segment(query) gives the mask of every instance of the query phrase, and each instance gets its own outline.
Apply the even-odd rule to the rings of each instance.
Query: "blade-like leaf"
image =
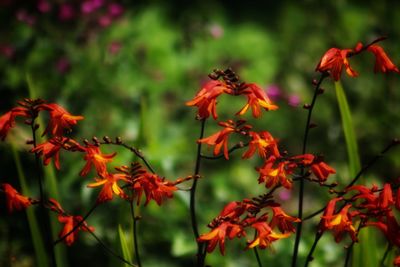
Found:
[[[349,173],[350,177],[355,177],[361,168],[356,135],[354,129],[351,113],[346,96],[340,81],[335,82],[336,94],[342,121],[342,125],[346,143],[349,163]],[[379,265],[379,261],[376,252],[382,250],[378,248],[373,235],[374,233],[368,228],[360,230],[359,238],[360,242],[354,245],[352,255],[352,266],[374,267]]]
[[[46,249],[44,243],[43,236],[38,225],[38,221],[33,209],[29,207],[26,211],[29,226],[32,240],[37,262],[37,266],[41,266],[45,267],[49,266],[48,258],[46,253]],[[16,166],[17,171],[22,194],[27,196],[31,195],[28,187],[18,151],[13,143],[11,143],[12,150],[14,159]]]
[[[129,245],[125,237],[125,234],[120,224],[118,226],[118,232],[121,248],[124,259],[128,260],[126,261],[132,262],[132,258],[131,253],[132,249]],[[129,265],[127,264],[123,264],[123,266],[128,267]]]

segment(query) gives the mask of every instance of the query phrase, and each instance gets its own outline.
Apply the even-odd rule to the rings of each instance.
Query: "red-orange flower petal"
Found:
[[[376,72],[380,71],[384,73],[391,71],[395,72],[400,73],[399,70],[393,63],[387,55],[382,47],[378,45],[375,44],[368,47],[367,50],[373,53],[375,56],[376,61],[375,62],[374,71]]]
[[[316,162],[311,165],[311,170],[314,174],[319,180],[321,182],[325,182],[330,174],[335,174],[336,172],[334,169],[324,162],[320,161],[318,162]]]
[[[103,186],[102,190],[101,190],[97,199],[97,203],[101,203],[112,200],[113,199],[113,195],[116,195],[122,198],[126,198],[127,197],[122,188],[118,186],[118,181],[121,180],[128,182],[128,179],[126,178],[126,174],[112,174],[106,173],[108,174],[101,179],[95,179],[98,180],[94,183],[88,184],[87,187],[92,188],[100,186]]]
[[[271,155],[277,157],[281,156],[280,155],[277,144],[277,139],[274,138],[269,132],[265,131],[258,133],[250,131],[249,134],[252,139],[249,144],[249,148],[248,149],[242,156],[242,158],[249,158],[258,150],[259,157],[266,158]]]
[[[358,76],[358,73],[351,68],[347,58],[348,54],[352,52],[351,48],[342,50],[337,48],[331,48],[323,55],[321,59],[316,68],[316,71],[323,72],[329,72],[331,76],[335,81],[339,80],[342,72],[343,66],[344,66],[348,75],[354,77]]]
[[[76,225],[81,222],[83,218],[80,216],[69,216],[60,214],[58,217],[59,222],[64,224],[64,228],[60,231],[59,236],[60,238],[71,232]],[[87,226],[86,222],[83,223],[83,224],[66,237],[63,241],[64,241],[66,245],[70,246],[75,242],[78,237],[79,230],[88,231],[93,232],[95,228]]]
[[[252,224],[251,227],[255,228],[257,232],[257,234],[254,240],[248,242],[248,244],[247,248],[253,248],[257,246],[262,249],[264,249],[270,246],[272,242],[273,242],[280,239],[289,237],[291,233],[282,233],[284,234],[274,232],[268,223],[267,223],[263,221],[259,221]]]
[[[163,179],[157,175],[151,173],[145,172],[134,179],[133,189],[137,198],[137,205],[139,205],[144,192],[146,198],[145,205],[146,205],[151,201],[149,200],[153,200],[159,205],[161,205],[163,200],[173,197],[173,193],[177,190],[177,187],[170,182]]]
[[[107,173],[107,166],[106,164],[112,161],[112,159],[116,154],[117,153],[107,154],[102,154],[99,147],[94,145],[87,145],[85,148],[86,153],[83,159],[87,161],[80,173],[80,176],[86,176],[89,172],[91,169],[93,165],[96,170],[97,174],[101,177],[105,176]]]
[[[6,204],[8,212],[12,212],[15,210],[21,210],[25,209],[31,205],[31,200],[27,197],[22,195],[8,183],[4,183],[3,185],[2,183],[2,188],[4,191],[6,198]]]
[[[249,108],[251,108],[253,117],[257,118],[261,116],[262,115],[261,110],[263,107],[266,111],[279,109],[278,108],[278,106],[273,104],[271,100],[268,97],[265,91],[260,88],[260,87],[253,83],[249,84],[246,84],[246,88],[245,89],[240,91],[240,94],[243,94],[247,96],[247,102],[245,106],[238,112],[237,111],[237,115],[242,115],[246,113]]]
[[[18,116],[26,117],[26,118],[30,117],[29,111],[25,108],[21,107],[15,107],[8,112],[4,114],[0,117],[0,139],[3,140],[5,139],[10,129],[14,127],[15,125],[15,118]]]
[[[212,81],[207,82],[191,101],[186,102],[186,106],[198,106],[198,114],[200,118],[205,119],[212,115],[214,119],[217,119],[216,106],[217,101],[217,97],[224,93],[230,93],[231,89],[223,82],[215,80],[210,80]]]
[[[50,119],[48,125],[43,134],[49,133],[53,135],[60,136],[64,133],[65,130],[71,130],[72,126],[76,125],[78,120],[84,119],[84,116],[78,116],[72,115],[68,112],[62,107],[54,103],[49,104],[42,104],[38,106],[38,110],[45,110],[49,111]]]

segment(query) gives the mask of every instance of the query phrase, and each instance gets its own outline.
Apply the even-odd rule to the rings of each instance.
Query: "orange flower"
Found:
[[[280,206],[274,206],[270,208],[273,210],[273,217],[270,224],[273,229],[276,225],[278,228],[282,233],[293,232],[294,234],[295,230],[293,224],[302,221],[298,218],[287,215]]]
[[[241,225],[230,223],[232,222],[222,222],[222,223],[210,231],[209,233],[201,235],[198,239],[198,242],[208,242],[206,252],[210,253],[214,250],[217,244],[219,244],[220,251],[223,256],[225,253],[225,238],[233,239],[235,237],[241,237],[245,235],[245,233]]]
[[[319,180],[321,182],[325,182],[330,174],[335,174],[336,172],[334,169],[324,162],[320,161],[314,161],[311,166],[311,170],[314,174]]]
[[[28,118],[30,117],[29,111],[25,108],[21,107],[15,107],[10,111],[6,113],[0,117],[0,136],[1,140],[5,139],[10,129],[14,127],[15,125],[15,117],[20,116]]]
[[[74,229],[74,227],[82,221],[82,216],[71,216],[61,215],[61,213],[58,217],[59,222],[64,224],[64,228],[60,231],[59,236],[60,238],[64,236]],[[70,246],[75,242],[78,237],[78,230],[88,231],[93,232],[95,228],[87,226],[86,222],[85,222],[80,226],[75,230],[75,231],[70,234],[63,240],[66,244],[66,245]]]
[[[265,161],[264,165],[260,168],[255,169],[260,173],[259,180],[258,178],[259,183],[266,183],[266,187],[269,188],[276,186],[279,183],[284,187],[291,190],[292,184],[291,180],[286,176],[293,172],[294,165],[289,162],[285,161],[279,161],[276,157],[272,156],[267,160]]]
[[[335,239],[336,242],[340,242],[342,239],[345,232],[349,233],[353,241],[357,241],[356,230],[352,223],[352,217],[348,211],[351,206],[351,203],[342,208],[339,213],[335,214],[335,209],[336,203],[343,198],[333,198],[328,204],[322,217],[321,224],[322,230],[333,230]]]
[[[254,240],[248,242],[248,244],[247,248],[253,248],[257,246],[261,248],[262,249],[264,249],[270,246],[272,242],[290,236],[290,233],[285,233],[281,234],[279,233],[275,233],[270,226],[269,224],[264,221],[257,221],[250,226],[254,228],[255,228],[257,232],[257,234]]]
[[[394,259],[393,264],[395,267],[400,267],[400,256],[398,256]]]
[[[396,245],[394,246],[400,247],[400,227],[392,211],[388,211],[386,214],[386,219],[385,221],[382,217],[380,221],[376,222],[368,222],[367,225],[370,226],[374,226],[381,230],[391,245]]]
[[[158,175],[145,172],[139,176],[134,179],[133,189],[136,193],[137,199],[137,205],[139,205],[141,200],[141,195],[142,197],[144,191],[146,198],[145,206],[153,199],[159,205],[161,205],[163,200],[167,198],[173,198],[173,193],[178,189],[174,184],[159,177]]]
[[[230,134],[236,131],[236,126],[233,121],[230,120],[226,122],[219,122],[220,127],[221,126],[225,128],[222,130],[208,137],[201,139],[197,140],[198,143],[204,143],[210,146],[215,146],[214,148],[214,152],[213,152],[215,156],[219,154],[222,148],[223,148],[224,152],[223,151],[225,159],[229,159],[229,155],[228,140]]]
[[[3,185],[2,183],[2,189],[4,190],[6,198],[6,204],[7,208],[10,213],[14,211],[15,210],[20,210],[25,209],[29,206],[31,205],[31,200],[27,197],[22,195],[8,183],[4,183]]]
[[[274,105],[270,99],[268,97],[265,91],[260,88],[260,87],[253,83],[250,84],[246,84],[245,89],[241,90],[239,94],[243,94],[247,96],[247,103],[238,113],[237,111],[237,115],[242,115],[247,112],[248,109],[251,108],[253,117],[257,118],[261,116],[261,107],[265,109],[266,111],[279,109],[278,108],[278,106]]]
[[[329,72],[331,76],[335,81],[339,80],[341,75],[343,66],[344,66],[348,75],[354,77],[358,76],[358,73],[351,68],[347,59],[348,54],[352,52],[351,48],[342,50],[337,48],[331,48],[323,55],[321,59],[316,68],[316,71],[323,72]]]
[[[57,137],[57,136],[52,138],[46,142],[38,145],[29,152],[38,154],[39,156],[43,156],[43,163],[46,167],[50,162],[53,157],[55,167],[59,170],[60,169],[59,154],[61,148],[69,150],[78,150],[82,151],[84,148],[80,146],[80,144],[73,140],[65,137]]]
[[[112,159],[116,154],[117,153],[107,154],[102,154],[99,147],[94,145],[89,144],[84,148],[86,152],[86,155],[84,156],[84,160],[87,160],[86,164],[83,168],[80,173],[80,176],[86,176],[89,172],[91,170],[92,166],[94,166],[96,170],[98,175],[101,177],[105,176],[107,173],[107,169],[106,165],[107,163],[112,161]]]
[[[377,45],[373,44],[375,45],[371,45],[366,49],[371,52],[375,55],[376,63],[375,61],[374,71],[376,72],[380,71],[384,73],[391,71],[395,72],[400,73],[399,70],[393,63],[387,55],[381,46]]]
[[[126,174],[111,174],[107,173],[102,179],[94,179],[98,182],[92,183],[87,185],[87,187],[92,188],[100,186],[103,186],[102,190],[101,190],[97,199],[97,203],[101,203],[112,200],[114,194],[122,198],[127,198],[126,194],[124,192],[121,187],[119,187],[117,181],[122,180],[128,182],[130,181],[126,178]]]
[[[212,115],[214,119],[217,119],[216,106],[217,101],[217,97],[224,93],[231,93],[231,89],[227,86],[225,82],[214,80],[210,80],[212,81],[207,82],[204,86],[196,95],[191,101],[186,102],[186,106],[198,106],[198,114],[201,119],[205,119]]]
[[[38,110],[45,110],[49,111],[50,116],[50,120],[46,129],[43,134],[49,133],[53,135],[60,136],[64,133],[64,130],[70,130],[72,126],[76,125],[78,120],[84,119],[84,116],[76,116],[72,115],[68,112],[62,107],[56,104],[53,103],[49,104],[42,104],[38,106]]]
[[[273,137],[269,132],[265,131],[258,133],[250,131],[249,134],[250,135],[252,139],[249,144],[249,148],[242,156],[242,158],[250,158],[255,152],[257,150],[260,157],[265,158],[267,158],[268,154],[271,154],[276,157],[279,157],[280,155],[277,144],[277,140],[273,138]]]

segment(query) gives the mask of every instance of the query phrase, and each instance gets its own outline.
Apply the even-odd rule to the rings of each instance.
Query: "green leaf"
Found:
[[[350,177],[355,177],[361,168],[356,135],[354,129],[351,112],[348,103],[346,96],[340,81],[335,82],[336,93],[342,121],[342,125],[346,142],[349,165],[349,171]],[[360,242],[354,245],[352,255],[352,266],[374,267],[379,265],[379,263],[377,251],[381,250],[375,241],[374,232],[370,228],[366,228],[359,232],[359,238]]]
[[[37,266],[41,266],[45,267],[49,266],[48,258],[46,253],[46,249],[44,243],[43,236],[38,225],[38,221],[33,209],[29,207],[26,212],[32,240],[37,262]],[[14,160],[16,166],[22,194],[25,195],[30,196],[30,191],[27,184],[24,172],[22,166],[21,162],[20,157],[14,144],[12,143],[12,149]]]
[[[123,258],[130,262],[132,262],[132,255],[131,257],[132,246],[129,245],[125,237],[125,234],[123,230],[121,225],[119,223],[118,227],[118,231],[119,239],[123,256]],[[123,264],[123,266],[128,267],[130,266],[127,264]]]

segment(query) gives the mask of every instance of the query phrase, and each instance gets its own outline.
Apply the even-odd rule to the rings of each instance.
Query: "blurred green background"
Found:
[[[256,82],[265,89],[281,108],[277,111],[266,113],[259,122],[245,116],[259,130],[267,130],[280,140],[280,146],[291,154],[300,154],[306,114],[301,105],[310,101],[312,93],[311,81],[319,75],[313,71],[323,53],[331,47],[352,48],[360,41],[366,43],[382,35],[390,38],[381,43],[396,64],[400,64],[400,1],[288,1],[217,1],[120,1],[102,0],[80,1],[24,1],[0,0],[0,105],[2,114],[16,105],[16,100],[33,95],[65,106],[71,113],[86,116],[74,129],[73,135],[78,140],[95,136],[121,136],[127,142],[140,148],[159,173],[171,180],[192,174],[200,125],[194,119],[196,110],[185,106],[185,101],[190,100],[213,69],[232,67],[246,82]],[[350,60],[351,64],[361,75],[355,79],[343,75],[343,83],[351,107],[363,163],[379,152],[393,137],[400,136],[399,76],[395,74],[373,74],[374,57],[370,53]],[[188,212],[189,194],[183,191],[160,207],[152,203],[140,210],[142,217],[139,227],[143,266],[191,266],[196,252]],[[240,153],[236,153],[229,162],[224,160],[203,163],[198,193],[198,212],[201,233],[208,231],[206,226],[227,202],[254,196],[266,190],[258,183],[254,167],[262,165],[258,160],[240,161]],[[327,162],[337,170],[336,180],[342,183],[349,180],[346,150],[333,83],[328,79],[323,86],[326,92],[318,101],[313,121],[320,126],[311,132],[309,151],[324,154]],[[8,215],[1,201],[0,215],[0,266],[35,266],[35,259],[25,214],[21,212]],[[95,200],[99,190],[85,188],[92,179],[79,177],[78,172],[85,165],[80,155],[63,153],[61,171],[56,173],[60,201],[64,208],[74,214],[84,214]],[[117,199],[102,206],[87,221],[96,228],[96,233],[116,251],[121,251],[118,239],[118,223],[129,233],[129,205]],[[33,159],[23,141],[30,136],[27,127],[17,127],[1,146],[1,182],[7,181],[19,188],[10,142],[17,144],[32,193],[37,195],[35,175],[31,172]],[[123,266],[103,251],[89,235],[81,234],[78,242],[65,250],[65,266]],[[245,239],[227,242],[227,255],[222,258],[217,250],[206,258],[210,266],[257,266],[252,251],[244,251]],[[338,245],[329,234],[322,239],[312,266],[342,266],[345,241]],[[399,177],[400,157],[394,152],[374,166],[365,176],[366,183],[379,183]],[[275,243],[271,249],[260,252],[266,266],[289,266],[294,238]],[[328,195],[325,189],[308,186],[306,198],[306,215],[322,206]],[[217,106],[221,121],[230,118],[242,105],[224,97]],[[291,193],[278,191],[277,198],[294,216],[296,212],[295,191]],[[314,225],[310,224],[305,229],[306,234],[300,248],[300,255],[303,260],[312,244]],[[135,158],[129,153],[120,149],[114,165],[127,164]],[[206,136],[219,129],[213,121],[207,124]],[[28,89],[27,78],[31,80],[31,93]]]

